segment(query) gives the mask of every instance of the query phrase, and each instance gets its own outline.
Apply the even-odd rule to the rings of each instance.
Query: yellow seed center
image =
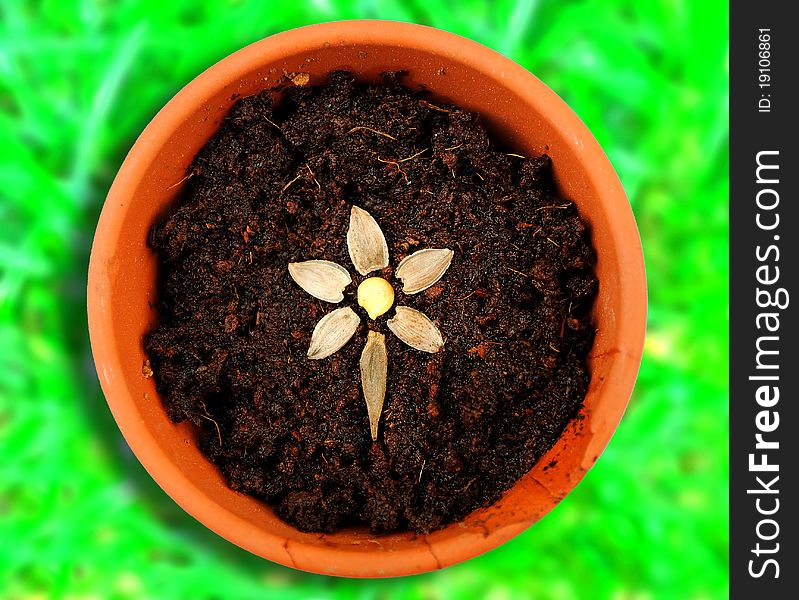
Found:
[[[371,277],[364,280],[359,286],[357,292],[357,296],[358,304],[366,310],[370,318],[375,319],[388,311],[394,303],[394,291],[391,285],[384,279],[380,277]]]

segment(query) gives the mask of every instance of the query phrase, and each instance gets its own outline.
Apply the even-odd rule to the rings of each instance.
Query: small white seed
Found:
[[[385,279],[378,277],[369,277],[362,282],[358,287],[357,292],[357,300],[359,305],[365,309],[371,319],[375,319],[384,314],[390,309],[394,302],[395,297],[393,288]]]

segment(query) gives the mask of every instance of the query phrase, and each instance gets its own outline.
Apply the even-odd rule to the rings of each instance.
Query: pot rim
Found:
[[[125,159],[111,187],[99,218],[90,258],[87,295],[90,340],[100,383],[111,411],[132,451],[153,479],[188,513],[224,538],[249,551],[284,565],[318,573],[348,576],[391,576],[421,573],[471,558],[494,548],[529,527],[532,522],[511,524],[460,551],[461,558],[441,564],[424,536],[418,536],[423,543],[392,551],[351,551],[290,540],[263,529],[254,530],[253,524],[218,504],[190,481],[159,445],[150,441],[153,437],[130,398],[130,391],[119,373],[123,372],[110,311],[111,290],[103,269],[113,255],[122,229],[124,213],[118,200],[143,177],[163,145],[204,100],[212,96],[222,85],[215,74],[225,71],[224,82],[234,81],[252,71],[253,62],[268,63],[298,48],[321,47],[326,43],[336,43],[408,46],[468,64],[492,76],[499,85],[511,88],[520,96],[540,95],[549,99],[541,104],[540,113],[575,140],[574,150],[582,162],[599,160],[606,168],[591,170],[586,177],[615,202],[617,210],[609,227],[625,274],[619,285],[626,287],[619,310],[625,317],[627,334],[608,378],[610,386],[605,392],[624,397],[607,433],[596,440],[593,449],[601,453],[621,418],[634,385],[642,353],[646,321],[646,286],[643,255],[635,221],[617,175],[597,141],[575,113],[553,91],[523,67],[495,51],[469,39],[433,27],[385,20],[350,20],[310,25],[275,34],[249,45],[219,61],[190,82],[162,108],[142,132]],[[302,567],[294,560],[301,552],[306,557]],[[619,243],[635,234],[635,243]]]

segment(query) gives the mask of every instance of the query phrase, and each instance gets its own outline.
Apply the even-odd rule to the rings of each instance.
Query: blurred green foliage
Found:
[[[578,599],[719,598],[727,596],[728,517],[727,400],[728,259],[727,180],[727,5],[724,1],[644,0],[463,0],[454,5],[444,0],[176,1],[3,1],[0,8],[0,594],[4,598],[405,598]],[[487,555],[437,573],[388,581],[352,581],[306,575],[257,559],[223,541],[189,518],[153,483],[127,449],[100,395],[90,356],[85,323],[85,275],[92,232],[107,189],[129,146],[157,110],[199,71],[242,46],[278,31],[309,23],[344,18],[382,18],[421,22],[466,35],[514,58],[554,88],[588,124],[616,166],[633,204],[644,243],[650,286],[649,333],[642,370],[630,408],[606,453],[568,500],[529,531]]]

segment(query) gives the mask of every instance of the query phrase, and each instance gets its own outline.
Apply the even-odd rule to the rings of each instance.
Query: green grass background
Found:
[[[247,598],[572,599],[722,598],[727,596],[728,518],[727,400],[728,256],[727,4],[721,1],[657,0],[487,0],[225,1],[3,1],[0,5],[0,598],[142,598],[175,599]],[[649,332],[642,369],[630,407],[606,453],[569,498],[537,525],[494,552],[438,573],[386,581],[354,581],[307,575],[260,560],[223,541],[188,517],[153,483],[127,449],[105,405],[92,366],[85,323],[85,277],[91,237],[106,192],[131,143],[157,110],[197,73],[234,50],[274,32],[319,21],[366,17],[421,22],[463,34],[507,54],[541,77],[575,109],[606,149],[628,192],[643,238],[650,288]]]

